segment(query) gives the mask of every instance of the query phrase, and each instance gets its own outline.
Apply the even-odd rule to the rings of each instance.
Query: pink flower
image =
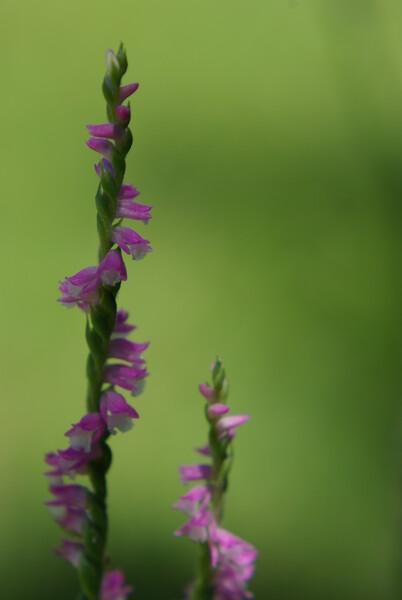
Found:
[[[254,547],[236,536],[225,530],[213,525],[210,530],[210,540],[209,540],[211,560],[211,566],[215,569],[214,578],[214,584],[217,596],[225,600],[241,600],[245,598],[253,598],[252,594],[246,590],[247,583],[253,576],[255,569],[254,564],[257,558],[258,553]]]
[[[130,200],[119,199],[117,203],[117,209],[116,216],[119,218],[128,218],[134,220],[139,220],[144,222],[144,224],[148,224],[148,223],[151,218],[150,211],[152,208],[152,206],[148,206],[133,202]]]
[[[119,252],[115,250],[108,253],[101,262],[98,267],[87,267],[71,277],[67,277],[59,286],[62,296],[59,301],[68,306],[76,305],[85,311],[89,310],[89,304],[96,305],[99,301],[99,289],[101,285],[116,285],[118,282],[127,280],[127,274],[124,262]]]
[[[210,524],[212,518],[213,520],[213,515],[208,511],[200,511],[191,519],[186,523],[179,529],[174,532],[174,537],[180,537],[186,535],[193,541],[198,542],[206,542],[208,539],[208,527]]]
[[[138,396],[143,391],[145,383],[145,378],[150,374],[144,369],[138,368],[121,364],[113,364],[111,365],[106,365],[103,372],[103,381],[120,387],[131,392],[133,396]]]
[[[108,357],[110,357],[128,361],[129,362],[134,363],[140,359],[142,354],[148,347],[150,343],[139,343],[133,342],[124,338],[115,338],[111,340],[109,346]]]
[[[103,419],[107,426],[110,433],[114,434],[116,433],[115,428],[119,429],[121,432],[125,432],[131,429],[133,425],[133,419],[138,419],[139,417],[138,413],[126,401],[124,397],[117,393],[111,390],[103,393],[101,397],[100,411]]]
[[[124,600],[130,595],[134,587],[125,585],[125,578],[122,572],[118,570],[114,570],[104,575],[102,580],[101,587],[100,600]]]
[[[104,259],[99,264],[97,273],[100,278],[103,285],[113,286],[122,281],[127,281],[127,273],[124,261],[123,260],[119,251],[114,250],[107,253]]]
[[[89,148],[97,152],[103,156],[110,161],[112,161],[114,153],[114,145],[109,141],[105,139],[90,138],[86,143]]]
[[[238,415],[236,416],[224,417],[218,420],[216,427],[218,432],[222,437],[227,434],[231,437],[233,437],[235,432],[234,431],[235,429],[245,423],[250,419],[249,415]]]
[[[177,510],[181,510],[190,517],[194,517],[199,512],[206,508],[211,500],[212,494],[210,486],[204,485],[194,486],[186,495],[181,496],[179,501],[172,507]]]
[[[97,303],[99,299],[99,278],[97,274],[97,267],[87,267],[71,277],[67,277],[64,281],[60,283],[59,289],[63,297],[58,300],[65,305],[76,305],[87,311],[89,303]]]
[[[116,108],[116,116],[121,125],[125,127],[129,124],[131,116],[131,112],[129,107],[128,106],[118,105]]]
[[[111,231],[111,240],[119,246],[124,253],[131,254],[134,260],[139,260],[144,258],[146,254],[152,251],[148,241],[143,238],[137,233],[129,228],[120,226],[114,226]]]
[[[124,137],[125,133],[125,129],[117,125],[110,123],[99,125],[87,125],[87,128],[90,134],[96,138],[103,138],[116,140],[120,140]]]
[[[181,479],[183,483],[187,483],[191,481],[195,481],[205,479],[207,480],[212,478],[212,468],[210,465],[202,464],[196,464],[194,465],[182,466],[179,468]]]
[[[88,474],[88,463],[93,460],[95,460],[101,456],[101,451],[98,445],[94,445],[88,453],[83,450],[75,450],[71,447],[65,450],[60,450],[56,453],[50,453],[46,455],[45,462],[52,467],[52,470],[45,473],[50,483],[54,480],[64,475],[66,475],[73,479],[77,473],[80,474]]]
[[[105,424],[99,413],[89,413],[84,415],[78,424],[73,425],[71,429],[67,431],[65,435],[69,438],[71,447],[75,450],[84,450],[87,454],[91,449],[92,445],[96,443],[102,436],[105,430]]]
[[[209,417],[212,418],[217,418],[229,412],[230,408],[226,405],[221,403],[213,403],[208,407],[207,412]]]
[[[72,534],[81,536],[83,533],[86,516],[85,510],[81,509],[71,508],[67,506],[50,504],[53,501],[49,501],[47,505],[52,516],[59,525],[68,532]]]
[[[136,329],[136,325],[131,325],[126,322],[129,316],[128,312],[122,309],[117,312],[115,325],[113,335],[125,335]]]
[[[62,547],[54,549],[55,553],[66,560],[76,568],[78,568],[81,560],[85,552],[85,546],[81,543],[68,540],[62,540]]]
[[[102,158],[100,162],[95,165],[95,170],[99,178],[101,177],[102,173],[102,168],[110,175],[113,177],[115,176],[115,170],[113,166],[106,158]]]
[[[130,96],[136,92],[139,86],[139,84],[137,83],[134,83],[123,86],[120,87],[119,96],[119,102],[120,104]]]
[[[199,384],[199,390],[202,395],[207,401],[211,401],[214,399],[215,395],[214,390],[209,387],[208,385],[204,384]]]
[[[50,491],[56,499],[45,502],[49,506],[66,506],[79,509],[86,509],[88,506],[88,491],[85,487],[78,485],[59,485],[55,486],[50,486]]]
[[[136,187],[131,185],[125,185],[123,184],[120,189],[118,200],[131,200],[138,196],[140,193]]]

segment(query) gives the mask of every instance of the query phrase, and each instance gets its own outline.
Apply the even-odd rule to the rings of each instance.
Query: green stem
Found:
[[[212,600],[213,596],[213,585],[212,580],[213,574],[213,570],[211,566],[210,553],[208,543],[201,544],[201,549],[197,565],[197,574],[192,597],[192,600]]]

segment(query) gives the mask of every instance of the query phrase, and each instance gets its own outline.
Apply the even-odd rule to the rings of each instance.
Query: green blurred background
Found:
[[[402,187],[402,4],[392,0],[214,0],[26,1],[3,0],[0,11],[2,150],[2,231],[1,360],[2,404],[0,524],[0,574],[2,599],[73,599],[78,589],[75,572],[50,552],[61,536],[42,503],[47,497],[42,454],[65,445],[63,434],[83,413],[85,392],[83,314],[65,310],[56,303],[59,280],[96,261],[94,154],[87,149],[85,124],[103,122],[105,105],[100,91],[106,49],[125,42],[129,59],[128,81],[141,82],[133,103],[134,148],[128,160],[128,181],[140,187],[143,202],[155,205],[147,234],[155,251],[144,262],[128,264],[129,278],[119,298],[139,325],[137,340],[152,340],[148,355],[151,377],[145,394],[134,403],[142,417],[131,434],[112,438],[115,459],[110,476],[110,547],[113,565],[124,568],[139,600],[178,600],[192,575],[197,546],[171,536],[184,519],[170,508],[182,491],[177,466],[196,460],[191,448],[205,442],[206,430],[196,384],[208,378],[209,365],[216,353],[223,355],[231,383],[230,403],[234,413],[250,412],[252,421],[239,432],[225,525],[257,546],[261,554],[252,588],[259,600],[393,600],[401,597],[401,523],[400,290],[400,226]]]

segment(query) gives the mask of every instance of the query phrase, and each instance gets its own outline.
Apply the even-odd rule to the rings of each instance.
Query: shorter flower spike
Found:
[[[101,583],[100,600],[124,600],[130,595],[133,590],[133,586],[127,586],[125,583],[125,578],[122,572],[117,570],[106,573],[104,576]]]
[[[204,484],[195,486],[172,507],[183,512],[191,519],[173,534],[177,537],[187,535],[191,540],[202,544],[202,554],[200,560],[197,580],[187,587],[186,596],[189,600],[198,600],[202,598],[212,598],[216,600],[242,600],[254,597],[247,589],[247,585],[254,572],[254,563],[258,554],[254,547],[220,527],[223,514],[223,503],[228,484],[228,480],[232,459],[231,444],[236,428],[249,420],[249,415],[225,416],[231,409],[225,404],[228,386],[221,359],[212,364],[212,386],[201,384],[198,389],[206,401],[206,416],[210,427],[208,444],[195,450],[201,454],[211,458],[211,464],[192,465],[180,467],[181,480],[184,484],[193,481],[205,480]]]

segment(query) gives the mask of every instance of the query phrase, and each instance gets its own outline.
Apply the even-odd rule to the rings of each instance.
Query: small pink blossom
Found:
[[[105,424],[99,413],[88,413],[82,417],[82,419],[64,434],[69,438],[71,447],[75,450],[84,450],[87,454],[91,449],[92,445],[96,443],[102,436],[105,430]]]
[[[55,548],[54,550],[57,555],[63,558],[71,564],[76,568],[78,568],[80,564],[82,558],[85,552],[85,546],[81,542],[77,542],[69,540],[62,540],[62,548]]]
[[[127,586],[125,583],[125,578],[122,572],[117,570],[106,573],[103,577],[101,585],[100,600],[124,600],[130,595],[133,590],[133,586]]]
[[[187,483],[191,481],[203,480],[203,479],[207,480],[212,478],[212,469],[211,465],[201,464],[192,465],[182,466],[179,468],[181,479],[183,483]]]
[[[133,260],[140,260],[144,258],[146,254],[152,251],[152,249],[149,244],[149,241],[143,238],[136,232],[127,227],[117,226],[113,226],[110,236],[112,241],[120,247],[122,251],[129,255],[131,253]]]
[[[110,433],[114,434],[116,433],[115,428],[119,429],[121,432],[125,432],[131,429],[133,425],[133,419],[138,419],[139,416],[135,409],[128,404],[123,396],[111,390],[103,393],[101,397],[101,401],[100,408],[102,417],[107,426]]]

